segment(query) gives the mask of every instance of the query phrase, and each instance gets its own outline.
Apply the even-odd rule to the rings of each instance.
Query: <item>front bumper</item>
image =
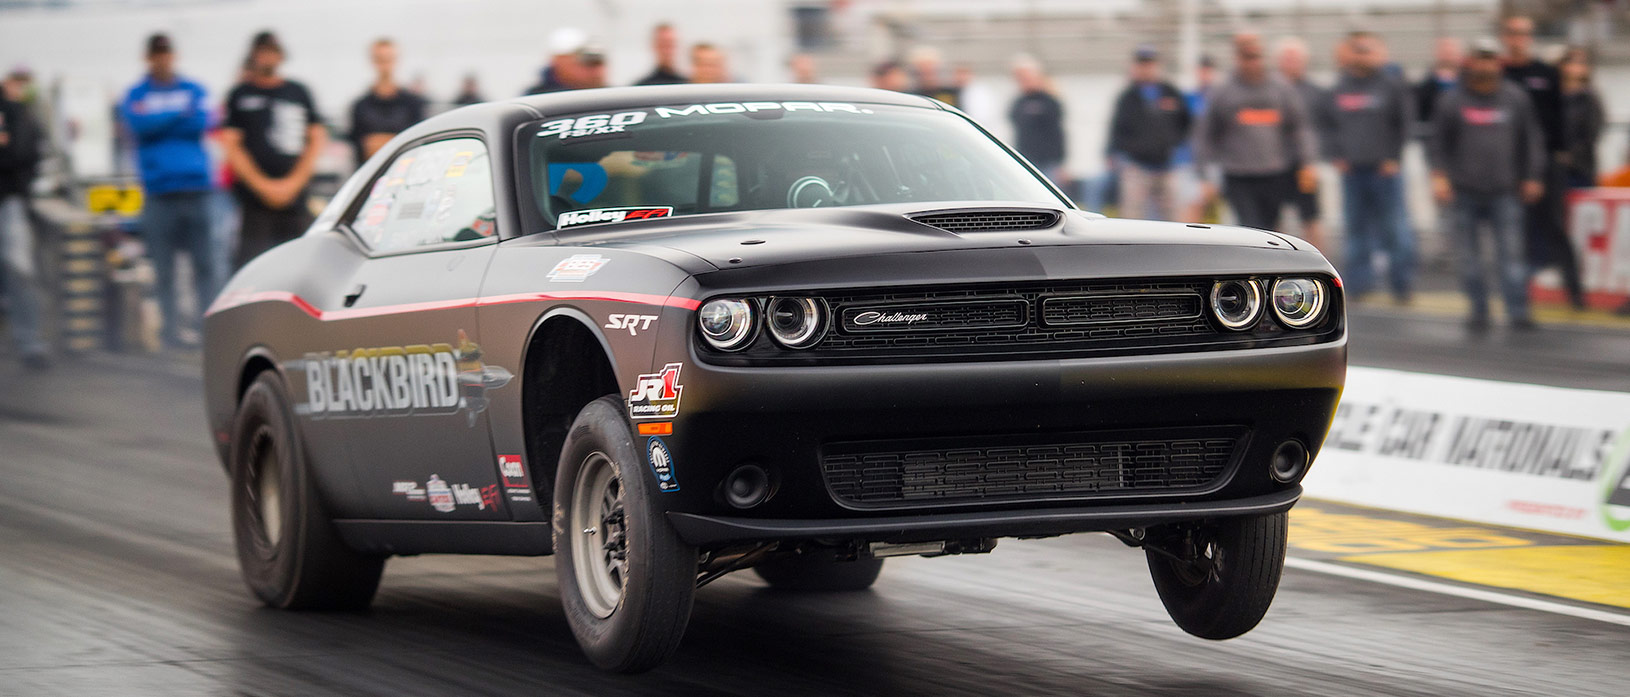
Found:
[[[1329,426],[1345,380],[1346,340],[1345,336],[1316,345],[1166,355],[986,362],[814,367],[740,367],[709,365],[693,353],[684,369],[684,407],[665,438],[680,489],[658,495],[657,504],[693,539],[763,539],[765,535],[905,534],[943,524],[958,531],[996,522],[992,530],[1016,529],[1013,534],[1039,534],[1140,526],[1173,518],[1227,515],[1243,502],[1266,500],[1294,503],[1296,486],[1272,480],[1267,471],[1274,448],[1288,439],[1300,440],[1315,456]],[[822,458],[835,444],[930,439],[1044,439],[1064,434],[1200,429],[1229,428],[1242,435],[1232,461],[1214,485],[1186,491],[1112,491],[1032,498],[933,502],[914,501],[890,506],[853,505],[837,497],[822,472]],[[722,493],[729,472],[748,463],[768,470],[774,486],[769,500],[746,511],[731,507]]]
[[[1084,532],[1116,530],[1220,517],[1266,515],[1290,510],[1303,492],[1298,485],[1276,492],[1238,500],[1097,506],[907,515],[842,519],[764,519],[669,512],[669,519],[686,543],[702,547],[748,542],[817,540],[828,539],[849,541],[902,542],[979,538],[1045,536]]]

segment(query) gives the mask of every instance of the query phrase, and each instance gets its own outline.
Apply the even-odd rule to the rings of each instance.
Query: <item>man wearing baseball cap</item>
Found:
[[[210,105],[206,91],[200,84],[175,73],[175,53],[169,36],[160,32],[149,37],[146,48],[147,75],[127,92],[119,111],[135,138],[144,194],[140,229],[155,272],[162,321],[161,338],[168,347],[182,346],[181,329],[198,321],[197,313],[210,304],[216,292],[220,270],[215,268],[211,247],[209,201],[212,185],[209,160],[202,143],[210,121]],[[175,260],[177,254],[189,255],[193,271],[193,284],[197,299],[192,316],[181,317],[176,297]]]
[[[1183,94],[1174,85],[1162,79],[1159,55],[1154,46],[1142,45],[1134,52],[1129,85],[1121,92],[1115,104],[1110,129],[1109,144],[1120,179],[1120,215],[1124,217],[1176,220],[1179,215],[1173,166],[1173,152],[1187,139],[1192,118]]]
[[[551,56],[550,63],[543,72],[539,83],[528,88],[525,93],[529,95],[580,89],[596,88],[605,86],[605,63],[604,50],[592,41],[586,33],[573,27],[563,27],[554,31],[550,37]]]
[[[260,32],[252,40],[248,64],[248,79],[229,92],[223,143],[234,177],[242,218],[236,264],[240,267],[261,253],[301,234],[313,219],[307,201],[307,187],[315,170],[316,158],[328,139],[309,90],[303,84],[284,78],[277,72],[285,56],[282,46],[272,32]]]
[[[1532,329],[1534,325],[1529,312],[1521,204],[1541,198],[1546,164],[1545,140],[1534,107],[1522,88],[1503,80],[1500,46],[1491,39],[1477,40],[1467,60],[1462,81],[1439,98],[1435,111],[1430,149],[1434,194],[1441,205],[1450,206],[1464,289],[1472,304],[1467,326],[1476,333],[1486,330],[1489,324],[1488,294],[1485,286],[1480,227],[1488,225],[1495,251],[1496,268],[1508,318],[1515,329]]]

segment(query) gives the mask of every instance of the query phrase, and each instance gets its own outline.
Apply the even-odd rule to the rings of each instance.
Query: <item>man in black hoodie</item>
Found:
[[[29,222],[27,201],[40,158],[41,148],[40,129],[24,104],[13,99],[13,83],[8,79],[5,92],[0,94],[0,274],[6,294],[9,324],[17,348],[26,367],[38,369],[48,365],[46,347],[40,329],[41,306],[34,258],[33,233]]]
[[[1115,105],[1110,128],[1109,149],[1115,158],[1120,181],[1120,213],[1123,217],[1175,220],[1179,217],[1172,160],[1175,149],[1186,141],[1192,119],[1183,95],[1175,86],[1161,79],[1159,57],[1153,46],[1141,46],[1134,54],[1130,83],[1119,96]]]

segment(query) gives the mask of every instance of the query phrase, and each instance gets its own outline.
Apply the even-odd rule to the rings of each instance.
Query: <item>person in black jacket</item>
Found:
[[[1583,291],[1576,253],[1563,227],[1563,197],[1566,188],[1564,166],[1569,137],[1565,129],[1560,74],[1556,68],[1537,59],[1533,54],[1534,23],[1530,17],[1515,15],[1505,19],[1501,26],[1501,37],[1505,50],[1504,77],[1527,92],[1542,130],[1547,156],[1543,195],[1525,208],[1528,259],[1532,274],[1543,268],[1555,266],[1560,268],[1570,303],[1576,308],[1584,308]]]
[[[351,127],[350,140],[353,147],[356,165],[361,165],[398,133],[425,119],[428,103],[421,95],[402,88],[394,79],[397,56],[396,44],[389,38],[380,38],[370,46],[370,59],[376,71],[376,79],[367,92],[353,104],[351,111]]]
[[[1430,135],[1437,100],[1441,94],[1453,88],[1458,84],[1465,57],[1464,43],[1460,38],[1444,36],[1436,40],[1433,66],[1414,87],[1415,113],[1417,120],[1417,136],[1424,138]]]
[[[1029,55],[1022,55],[1014,60],[1013,74],[1019,93],[1010,106],[1009,116],[1015,135],[1015,149],[1054,182],[1064,182],[1063,164],[1066,154],[1066,142],[1063,127],[1063,105],[1051,92],[1048,79],[1039,61]]]
[[[1569,137],[1564,166],[1568,188],[1588,188],[1597,186],[1598,168],[1596,149],[1605,126],[1606,115],[1603,100],[1592,84],[1591,78],[1592,68],[1588,49],[1571,46],[1560,62],[1564,111],[1564,125]]]
[[[1187,139],[1192,119],[1184,96],[1176,87],[1162,79],[1158,53],[1149,45],[1136,49],[1131,70],[1131,82],[1121,93],[1116,101],[1110,128],[1109,149],[1115,159],[1120,181],[1120,214],[1124,217],[1175,220],[1179,217],[1172,153]]]
[[[29,221],[28,198],[41,156],[41,132],[26,106],[18,99],[19,85],[15,79],[8,79],[0,96],[0,274],[6,295],[8,314],[7,319],[17,349],[25,365],[33,370],[48,366],[46,345],[41,334],[41,304],[33,249],[34,235]]]

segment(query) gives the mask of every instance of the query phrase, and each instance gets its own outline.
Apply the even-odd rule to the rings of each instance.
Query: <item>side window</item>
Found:
[[[378,251],[394,251],[445,243],[480,239],[495,235],[495,205],[488,153],[482,141],[474,138],[454,138],[419,145],[401,153],[375,181],[351,223],[352,230],[371,248]]]

